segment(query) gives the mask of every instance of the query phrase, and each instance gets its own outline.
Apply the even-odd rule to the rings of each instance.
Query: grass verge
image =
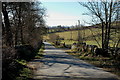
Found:
[[[32,78],[32,70],[27,67],[27,61],[25,60],[17,60],[15,61],[23,67],[20,69],[18,74],[20,75],[16,77],[15,78],[14,80],[31,80]]]
[[[73,51],[69,49],[70,50],[65,50],[65,52],[66,52],[70,55],[74,56],[82,60],[84,60],[84,61],[96,66],[97,67],[101,68],[106,71],[109,72],[110,72],[119,76],[120,78],[120,67],[118,63],[116,63],[114,59],[107,57],[98,56],[94,56],[94,57],[90,55],[86,56],[84,56],[84,53],[77,52],[73,52]]]
[[[29,61],[23,60],[16,60],[17,62],[23,66],[23,68],[19,71],[19,75],[18,78],[17,76],[15,80],[34,80],[32,79],[33,77],[33,67],[32,67],[28,65]],[[44,55],[43,56],[44,52],[44,44],[42,44],[41,48],[39,50],[36,54],[35,59],[39,59],[43,57]]]
[[[38,59],[43,58],[44,54],[44,52],[45,46],[44,48],[45,45],[43,43],[42,45],[35,57],[35,59]]]

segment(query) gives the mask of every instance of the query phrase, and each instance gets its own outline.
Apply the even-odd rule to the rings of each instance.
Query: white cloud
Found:
[[[50,26],[57,25],[75,25],[76,21],[77,23],[78,17],[77,16],[73,16],[60,13],[52,12],[50,12],[47,19],[46,18],[47,24],[48,25],[52,25]]]
[[[67,14],[60,13],[54,12],[50,12],[49,11],[48,16],[46,19],[46,24],[50,26],[63,25],[67,26],[65,25],[70,26],[75,25],[79,22],[76,21],[80,20],[83,25],[83,20],[86,20],[87,18],[87,16],[75,16]]]

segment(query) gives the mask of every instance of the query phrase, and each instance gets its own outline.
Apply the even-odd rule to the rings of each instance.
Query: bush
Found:
[[[25,62],[30,60],[35,57],[38,50],[39,49],[35,49],[30,45],[17,45],[19,46],[11,47],[3,47],[2,50],[3,55],[2,56],[2,80],[9,80],[7,79],[12,80],[18,80],[16,79],[20,80],[18,79],[22,80],[20,74],[22,74],[23,76],[24,72],[25,71],[26,75],[26,76],[26,77],[22,76],[22,78],[26,78],[23,80],[26,80],[27,76],[28,77],[29,73],[28,74],[26,73],[27,71],[28,70],[24,70],[22,69],[27,68],[26,65],[22,64]],[[22,62],[19,62],[20,61]]]
[[[17,51],[19,59],[23,59],[28,61],[33,58],[34,58],[36,54],[36,50],[30,45],[18,45],[20,46],[16,46],[15,48]]]
[[[95,52],[97,56],[100,55],[104,57],[109,57],[110,56],[107,52],[107,50],[103,50],[102,48],[96,48]]]
[[[18,73],[20,69],[22,69],[23,66],[15,61],[16,57],[17,59],[17,54],[14,48],[12,47],[3,47],[2,50],[2,54],[3,52],[2,57],[2,80],[9,80],[7,79],[12,80],[14,80],[14,77],[20,75]]]

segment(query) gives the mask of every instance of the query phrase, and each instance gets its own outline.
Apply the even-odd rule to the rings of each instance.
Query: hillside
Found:
[[[62,38],[61,42],[65,42],[67,44],[71,44],[75,42],[77,42],[78,38],[78,32],[80,32],[81,41],[82,39],[84,43],[85,42],[90,45],[96,45],[100,47],[101,47],[101,30],[100,28],[86,28],[82,30],[75,30],[71,31],[73,30],[70,31],[60,32],[48,34],[44,36],[43,35],[44,40],[48,40],[52,37],[53,38],[55,38],[55,36],[58,36],[61,40]],[[116,31],[118,32],[116,34],[115,31],[117,29],[111,29],[111,39],[110,44],[112,47],[115,43],[115,41],[117,41],[120,35],[120,29]],[[98,45],[99,43],[100,45]],[[112,40],[113,39],[115,40]]]

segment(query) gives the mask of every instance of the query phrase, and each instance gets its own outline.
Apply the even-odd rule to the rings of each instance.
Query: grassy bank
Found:
[[[32,80],[33,74],[33,67],[32,67],[27,64],[30,62],[23,59],[21,60],[16,60],[20,65],[24,66],[19,72],[19,76],[17,76],[15,80]],[[43,52],[44,54],[43,50],[44,52],[44,44],[42,44],[41,48],[39,50],[36,54],[34,58],[32,59],[36,58],[34,59],[38,58],[39,58],[39,59],[43,57]]]
[[[109,72],[110,72],[119,76],[120,78],[120,67],[119,64],[120,66],[119,60],[117,63],[116,60],[114,58],[108,57],[104,57],[99,55],[97,56],[93,56],[93,55],[86,52],[80,52],[69,49],[66,49],[66,51],[65,48],[67,47],[63,47],[59,45],[54,45],[56,44],[52,43],[55,47],[59,48],[63,48],[63,51],[64,49],[66,53],[68,53],[70,55],[75,56],[75,57],[85,61],[86,62],[87,62],[97,67],[101,68],[106,71]],[[69,42],[68,44],[70,44]]]
[[[32,70],[31,69],[27,67],[27,61],[25,60],[16,60],[20,65],[24,66],[20,71],[19,69],[19,74],[16,78],[15,76],[15,80],[28,80],[32,79]]]
[[[20,72],[20,76],[15,79],[18,80],[32,80],[34,67],[27,64],[29,64],[29,61],[21,60],[23,61],[19,61],[20,64],[21,62],[21,64],[26,66],[28,68],[23,68]],[[41,48],[39,50],[36,54],[36,56],[32,59],[38,59],[43,58],[44,50],[44,44],[42,44]]]
[[[8,48],[3,51],[6,51],[6,54],[11,53],[17,53],[17,58],[12,58],[8,59],[10,58],[3,59],[3,63],[4,61],[3,65],[2,80],[9,80],[7,79],[12,80],[32,80],[33,74],[33,68],[29,67],[28,64],[29,62],[35,58],[42,58],[43,56],[44,44],[42,44],[42,47],[41,45],[39,51],[38,49],[36,50],[30,46],[26,45],[18,46],[16,48],[16,52],[12,51],[13,52],[9,52]],[[4,53],[5,55],[5,52]]]
[[[94,65],[97,67],[101,68],[106,71],[110,72],[119,76],[120,78],[120,65],[119,67],[120,64],[119,63],[115,63],[117,62],[113,59],[109,57],[95,56],[90,56],[92,55],[85,56],[85,53],[75,52],[73,52],[73,51],[69,49],[70,50],[65,50],[65,52],[66,52],[70,55],[74,56],[82,60],[84,60],[84,61]]]
[[[38,58],[43,58],[44,54],[44,48],[45,50],[44,46],[45,46],[43,43],[42,45],[35,57],[36,60],[36,58],[40,59]]]

